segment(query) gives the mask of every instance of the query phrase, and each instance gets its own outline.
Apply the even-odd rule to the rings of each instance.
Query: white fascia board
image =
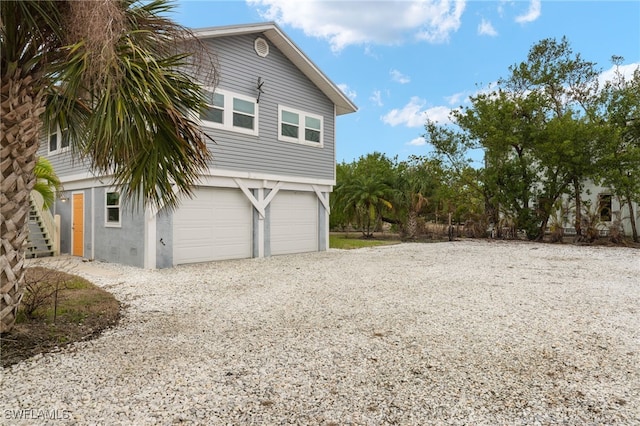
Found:
[[[270,29],[277,24],[273,22],[266,22],[262,23],[244,24],[236,25],[220,26],[208,27],[193,29],[193,33],[200,38],[212,38],[235,35],[240,35],[257,33],[261,33]]]
[[[328,186],[333,187],[336,183],[334,179],[318,179],[283,175],[263,173],[245,172],[210,168],[207,175],[200,178],[198,182],[204,182],[210,178],[220,177],[233,178],[237,178],[245,180],[262,181],[262,183],[258,182],[252,185],[253,188],[271,188],[278,182],[294,184]]]

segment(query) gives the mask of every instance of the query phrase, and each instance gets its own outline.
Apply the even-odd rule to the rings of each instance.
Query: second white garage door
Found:
[[[316,194],[312,192],[279,191],[270,204],[270,230],[271,254],[276,255],[316,251],[318,250],[318,202]]]
[[[185,199],[174,214],[173,223],[174,264],[179,264],[200,262],[229,259],[248,258],[252,256],[252,206],[246,196],[238,189],[215,188],[197,188],[193,199]]]

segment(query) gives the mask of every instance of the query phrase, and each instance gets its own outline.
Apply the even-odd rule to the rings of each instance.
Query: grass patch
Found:
[[[377,246],[398,244],[400,241],[396,239],[378,239],[374,238],[370,239],[365,239],[356,234],[344,234],[330,234],[329,241],[330,248],[341,249],[354,249]]]
[[[104,330],[116,324],[120,317],[120,304],[111,294],[81,277],[57,270],[37,266],[26,269],[25,281],[28,285],[14,328],[8,333],[3,333],[0,337],[1,351],[0,356],[2,367],[7,367],[38,354],[49,352],[70,343],[87,340],[96,337]],[[24,311],[30,297],[35,309],[28,313]],[[34,294],[39,297],[34,303]]]

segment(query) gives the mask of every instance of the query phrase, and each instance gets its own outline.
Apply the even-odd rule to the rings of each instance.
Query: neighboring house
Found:
[[[620,198],[615,196],[611,190],[589,181],[585,183],[581,196],[583,207],[583,221],[592,221],[594,226],[599,230],[602,236],[608,235],[611,227],[617,227],[622,230],[625,236],[629,237],[633,235],[631,216],[628,203],[621,204]],[[562,223],[565,228],[565,232],[570,235],[575,233],[574,223],[575,221],[575,210],[572,196],[566,195],[563,198],[564,205],[569,207],[565,213]],[[638,208],[638,203],[633,202],[632,206],[635,217],[636,227],[640,222],[640,212]]]
[[[202,127],[216,142],[208,144],[213,156],[208,173],[202,177],[192,199],[185,197],[176,212],[124,208],[119,192],[111,186],[109,177],[95,176],[71,158],[68,138],[63,128],[49,133],[39,152],[51,161],[65,188],[54,209],[61,217],[61,252],[88,258],[148,268],[160,268],[189,263],[328,250],[329,195],[335,184],[336,116],[356,112],[356,107],[274,23],[203,28],[194,32],[213,50],[219,64],[220,78],[214,93],[210,93],[210,109],[201,118]]]

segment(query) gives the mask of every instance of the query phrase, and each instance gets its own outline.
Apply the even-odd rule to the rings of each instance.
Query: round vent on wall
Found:
[[[260,37],[255,40],[254,44],[254,48],[257,54],[261,57],[266,57],[269,53],[269,46],[268,42],[264,39]]]

